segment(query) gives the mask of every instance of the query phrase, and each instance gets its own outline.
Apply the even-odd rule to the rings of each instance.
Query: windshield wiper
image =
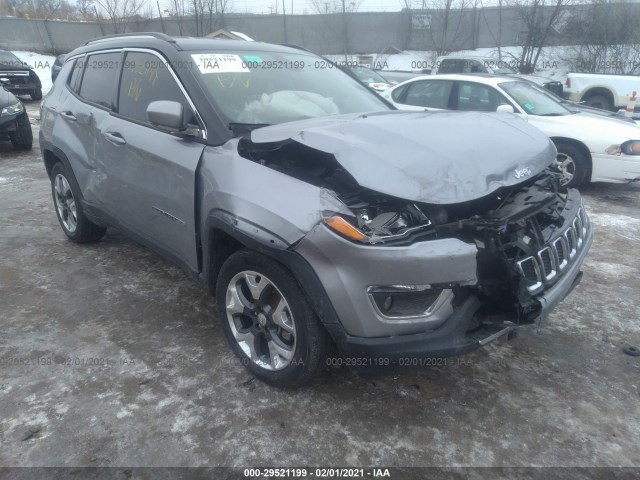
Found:
[[[546,113],[544,114],[540,114],[537,116],[544,116],[542,117],[549,116],[563,116],[566,114],[562,113]]]

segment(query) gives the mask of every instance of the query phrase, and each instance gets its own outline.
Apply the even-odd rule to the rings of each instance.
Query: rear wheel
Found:
[[[561,181],[561,185],[571,189],[579,186],[585,182],[588,174],[589,162],[584,153],[578,148],[573,145],[565,143],[556,143],[557,155],[554,165],[555,170],[559,172],[562,176]]]
[[[609,98],[603,95],[593,95],[585,99],[585,104],[590,107],[597,108],[610,111],[613,109],[613,105]]]
[[[30,150],[32,147],[33,138],[31,126],[28,116],[25,113],[17,118],[16,123],[17,129],[9,135],[13,148],[19,150]]]
[[[57,163],[52,167],[51,176],[52,193],[57,216],[60,224],[67,237],[74,242],[79,243],[88,243],[97,241],[104,236],[106,229],[91,222],[84,214],[82,206],[78,200],[78,193],[70,180],[70,176],[62,163]]]
[[[229,257],[222,267],[218,278],[216,297],[220,322],[231,348],[246,367],[255,375],[269,384],[282,387],[302,385],[309,382],[322,366],[325,358],[328,341],[326,332],[314,312],[296,280],[284,267],[269,258],[249,250],[242,250]]]

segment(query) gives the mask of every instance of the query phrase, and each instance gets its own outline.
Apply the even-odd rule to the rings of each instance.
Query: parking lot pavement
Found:
[[[623,354],[624,344],[640,345],[640,261],[640,185],[597,185],[584,188],[585,200],[597,233],[585,267],[584,281],[552,315],[539,335],[533,328],[522,328],[518,338],[441,364],[364,379],[343,368],[327,370],[309,387],[290,391],[274,389],[252,378],[232,356],[217,323],[214,301],[181,271],[157,255],[111,230],[97,245],[77,246],[66,240],[56,221],[48,181],[38,150],[16,153],[5,143],[0,144],[0,415],[0,466],[185,466],[250,465],[525,466],[631,466],[640,464],[640,358]],[[37,139],[37,103],[28,105]]]

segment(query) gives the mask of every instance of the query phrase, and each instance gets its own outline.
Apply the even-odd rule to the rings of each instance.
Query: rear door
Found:
[[[106,178],[98,163],[101,141],[98,125],[109,116],[115,105],[117,82],[122,51],[109,51],[78,58],[75,62],[62,99],[57,109],[58,119],[54,127],[54,137],[66,143],[59,148],[66,152],[85,200],[90,206],[97,206],[101,210],[106,210],[104,191]]]
[[[105,194],[112,213],[121,225],[147,243],[158,247],[175,260],[193,271],[198,269],[196,242],[195,209],[196,171],[204,146],[203,140],[177,133],[169,133],[151,125],[145,111],[152,101],[165,100],[180,102],[183,106],[187,122],[203,130],[196,117],[195,109],[168,63],[156,51],[132,50],[125,53],[119,88],[117,110],[100,124],[101,142],[100,164],[108,179],[109,189]]]

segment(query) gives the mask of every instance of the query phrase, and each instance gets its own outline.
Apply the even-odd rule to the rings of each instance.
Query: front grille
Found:
[[[545,88],[557,95],[561,97],[563,96],[563,87],[562,83],[558,82],[548,82],[543,85]]]
[[[545,284],[553,281],[566,270],[583,246],[587,235],[589,221],[583,206],[579,208],[577,215],[568,227],[556,238],[539,250],[535,255],[529,256],[517,262],[519,272],[525,281],[529,292],[538,292]]]

